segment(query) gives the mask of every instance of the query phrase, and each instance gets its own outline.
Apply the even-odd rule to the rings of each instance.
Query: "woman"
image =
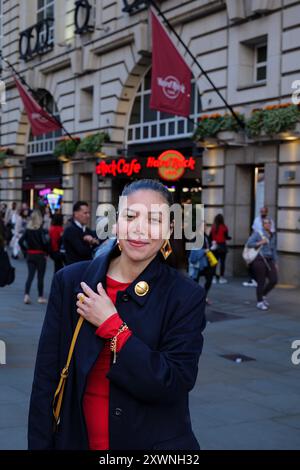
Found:
[[[54,262],[54,271],[55,273],[63,268],[64,264],[62,255],[60,251],[60,247],[62,242],[62,237],[64,229],[63,228],[63,216],[60,214],[55,214],[52,221],[49,231],[50,243],[50,251],[51,257]]]
[[[254,232],[249,238],[246,245],[250,248],[260,249],[255,259],[251,264],[251,270],[257,283],[256,293],[257,295],[257,308],[261,310],[268,310],[270,305],[266,297],[269,292],[275,287],[278,278],[277,274],[278,270],[277,259],[276,241],[275,234],[272,230],[272,223],[271,219],[265,218],[263,221],[263,228],[262,232]],[[268,278],[268,284],[265,283]]]
[[[231,240],[231,238],[228,234],[228,227],[225,225],[223,215],[221,214],[217,214],[214,220],[211,230],[210,234],[210,238],[212,243],[212,249],[220,265],[220,276],[216,274],[217,265],[215,269],[215,274],[216,278],[213,282],[215,283],[218,280],[220,284],[228,283],[224,276],[225,270],[225,264],[227,252],[228,250],[226,242],[227,240]]]
[[[98,450],[131,449],[200,449],[192,430],[188,404],[188,393],[194,387],[203,341],[205,294],[202,288],[167,264],[165,258],[169,255],[168,242],[173,222],[164,216],[165,207],[172,205],[171,194],[161,183],[151,180],[139,180],[124,188],[120,202],[116,229],[118,242],[94,260],[76,263],[65,268],[55,275],[39,346],[29,414],[29,449],[87,449]],[[79,334],[70,368],[57,432],[53,435],[52,402],[61,371],[65,364],[78,314],[85,320]],[[116,354],[110,350],[116,346]]]
[[[15,268],[12,267],[10,263],[9,257],[5,249],[6,243],[6,234],[4,222],[3,215],[0,211],[0,267],[1,265],[0,274],[0,287],[4,287],[13,283],[15,278]]]
[[[44,278],[46,269],[47,253],[49,249],[48,242],[44,231],[42,227],[43,223],[42,217],[39,211],[33,211],[31,215],[25,231],[19,242],[21,248],[27,260],[28,271],[28,275],[25,287],[24,304],[30,304],[31,300],[29,296],[32,282],[37,270],[38,282],[38,303],[46,305],[47,301],[44,297]]]
[[[15,223],[14,234],[12,239],[10,243],[10,246],[12,250],[12,258],[14,259],[18,259],[20,250],[19,240],[24,233],[26,229],[29,213],[27,209],[21,209],[17,214],[15,219]]]

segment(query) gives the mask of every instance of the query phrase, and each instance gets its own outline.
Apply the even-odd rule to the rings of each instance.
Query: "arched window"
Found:
[[[149,142],[190,137],[194,131],[196,123],[201,111],[201,100],[194,78],[192,81],[191,107],[189,120],[180,116],[176,116],[150,109],[151,81],[151,71],[150,69],[143,79],[136,95],[133,105],[127,133],[127,144]]]
[[[27,151],[27,156],[51,155],[55,147],[56,141],[61,137],[62,133],[61,129],[51,132],[35,137],[31,134],[30,135]],[[38,102],[56,117],[59,117],[59,113],[56,105],[51,95],[48,91],[39,89],[37,93],[38,97]]]

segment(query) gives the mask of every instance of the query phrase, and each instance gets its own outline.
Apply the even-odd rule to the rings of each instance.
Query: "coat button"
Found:
[[[122,409],[118,408],[116,408],[115,411],[115,416],[121,416],[122,414]]]
[[[129,297],[128,294],[123,294],[122,299],[123,302],[125,302],[129,301]]]

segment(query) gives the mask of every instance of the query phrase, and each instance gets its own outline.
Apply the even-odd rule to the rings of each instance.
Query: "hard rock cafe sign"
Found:
[[[169,181],[175,181],[182,177],[187,169],[194,171],[197,164],[195,158],[191,157],[186,158],[179,152],[175,150],[167,150],[157,157],[150,156],[145,159],[136,157],[131,159],[120,158],[107,162],[103,160],[97,165],[96,170],[97,174],[102,177],[111,176],[109,177],[125,176],[130,177],[139,175],[144,169],[157,169],[159,178]]]

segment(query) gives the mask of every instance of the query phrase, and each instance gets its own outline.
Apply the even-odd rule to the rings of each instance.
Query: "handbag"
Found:
[[[254,248],[250,248],[245,245],[242,254],[242,256],[244,260],[248,265],[252,263],[256,258],[259,252],[261,247],[257,248],[259,249]]]
[[[210,267],[214,267],[218,264],[218,260],[217,259],[211,250],[207,250],[209,251],[206,251],[206,256],[208,260]]]
[[[249,248],[246,243],[245,245],[242,254],[242,256],[244,260],[248,265],[252,263],[256,258],[259,253],[262,246],[262,245],[258,248]],[[262,239],[265,238],[262,232],[260,231],[258,231],[258,232]]]
[[[61,377],[57,388],[54,395],[53,403],[52,408],[55,421],[55,428],[56,430],[60,423],[60,418],[66,381],[68,377],[69,369],[73,354],[77,339],[81,328],[84,321],[84,317],[80,317],[77,323],[72,339],[68,355],[66,364],[61,373],[60,377]]]

